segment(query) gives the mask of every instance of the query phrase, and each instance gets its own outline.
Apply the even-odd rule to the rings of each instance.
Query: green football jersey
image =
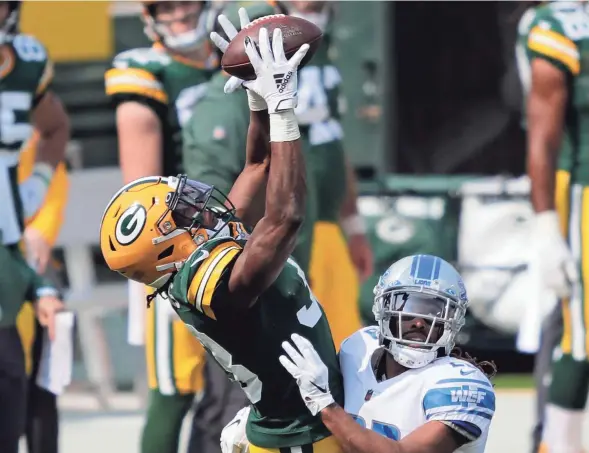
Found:
[[[124,51],[115,57],[111,68],[105,74],[106,93],[111,97],[116,105],[126,101],[139,101],[151,106],[161,119],[164,155],[163,170],[165,175],[177,174],[183,171],[181,159],[181,129],[190,117],[194,106],[207,90],[207,82],[218,67],[217,57],[213,54],[208,61],[199,64],[169,54],[163,47],[154,46],[150,48],[141,48]]]
[[[0,268],[3,270],[0,273],[0,287],[2,290],[2,297],[0,300],[0,327],[11,326],[15,325],[17,316],[21,308],[25,301],[32,301],[43,295],[57,295],[57,290],[36,273],[26,262],[17,244],[9,246],[0,245]]]
[[[581,2],[552,2],[528,9],[521,19],[518,28],[518,40],[516,52],[520,76],[525,93],[528,94],[531,83],[531,61],[536,58],[545,59],[567,75],[569,93],[565,115],[565,124],[558,162],[558,168],[571,173],[571,183],[589,185],[589,35],[589,15]]]
[[[16,244],[20,239],[24,227],[22,207],[19,194],[16,168],[19,160],[19,151],[32,134],[31,113],[48,89],[53,79],[53,66],[43,45],[35,38],[29,35],[19,34],[10,42],[0,46],[0,151],[2,155],[2,169],[0,173],[1,200],[0,205],[0,231],[3,244]]]
[[[329,38],[325,38],[309,63],[299,71],[298,84],[298,105],[295,111],[299,122],[303,139],[311,149],[307,161],[315,177],[318,220],[335,222],[339,220],[340,210],[345,197],[346,189],[346,172],[344,151],[342,142],[343,132],[339,121],[340,115],[340,95],[341,75],[329,57]]]
[[[214,186],[227,195],[245,165],[247,132],[249,125],[250,113],[246,94],[244,90],[239,90],[229,94],[224,93],[223,88],[229,77],[220,71],[210,80],[207,92],[195,106],[192,117],[183,129],[183,159],[185,171],[190,178]],[[305,221],[299,232],[293,256],[301,267],[307,272],[310,260],[314,225],[316,217],[315,186],[314,172],[311,165],[307,165],[307,190],[309,194],[306,204]],[[303,141],[303,150],[307,162],[311,159],[309,145]]]
[[[338,403],[343,403],[343,387],[335,349],[325,314],[310,290],[303,272],[293,259],[289,259],[274,283],[259,296],[255,304],[245,312],[232,309],[228,288],[229,277],[235,262],[245,246],[245,241],[228,238],[215,238],[205,243],[194,252],[175,276],[168,291],[173,306],[180,317],[232,379],[238,381],[252,404],[252,408],[246,430],[248,439],[252,444],[265,448],[281,448],[299,446],[316,442],[331,435],[318,416],[312,416],[302,400],[297,384],[279,362],[279,356],[283,354],[281,343],[290,339],[291,334],[297,333],[310,340],[328,368],[331,392]]]

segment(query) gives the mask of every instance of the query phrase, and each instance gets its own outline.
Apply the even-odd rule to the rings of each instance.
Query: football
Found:
[[[285,54],[288,60],[304,43],[309,44],[310,48],[299,66],[300,69],[309,61],[320,44],[322,37],[322,31],[314,24],[304,19],[280,14],[263,17],[255,20],[239,32],[237,36],[231,41],[222,58],[221,64],[223,69],[231,75],[244,80],[255,80],[255,72],[245,51],[244,39],[248,36],[258,45],[259,30],[263,27],[267,28],[271,41],[275,27],[280,27],[282,30]]]

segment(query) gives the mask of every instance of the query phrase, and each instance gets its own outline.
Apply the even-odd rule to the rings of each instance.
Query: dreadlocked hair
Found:
[[[469,353],[463,352],[461,348],[456,347],[450,352],[450,357],[462,360],[476,367],[490,380],[497,374],[497,367],[494,361],[478,361],[476,357],[472,357]]]

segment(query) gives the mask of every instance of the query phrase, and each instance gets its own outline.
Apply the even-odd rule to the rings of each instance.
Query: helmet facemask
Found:
[[[376,297],[373,310],[379,325],[379,341],[392,355],[399,364],[408,368],[419,368],[432,362],[437,357],[439,348],[443,348],[447,356],[453,348],[456,335],[464,323],[465,311],[464,306],[455,300],[425,288],[420,291],[415,288],[407,289],[400,288],[393,291],[384,292]],[[412,320],[421,319],[425,324],[424,329],[412,329]]]
[[[177,181],[176,190],[168,194],[166,198],[166,204],[168,208],[163,214],[158,222],[158,229],[162,235],[161,241],[166,241],[166,237],[183,232],[188,231],[198,245],[217,237],[233,236],[230,232],[229,223],[235,219],[235,209],[228,198],[214,187],[200,182],[188,179],[184,174],[176,178],[168,178]],[[172,221],[168,220],[170,213]]]
[[[200,47],[208,41],[208,35],[212,27],[213,16],[207,2],[202,2],[202,7],[199,12],[189,13],[182,17],[168,20],[161,20],[156,17],[157,2],[154,2],[146,7],[146,10],[143,16],[145,24],[144,30],[148,37],[154,41],[160,41],[168,48],[181,53],[194,51]],[[174,22],[185,22],[193,20],[195,26],[186,32],[176,33],[172,30]]]

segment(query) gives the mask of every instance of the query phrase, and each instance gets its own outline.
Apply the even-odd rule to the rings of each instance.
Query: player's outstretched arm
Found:
[[[259,39],[259,53],[251,39],[246,38],[245,48],[255,70],[257,78],[250,82],[246,82],[246,87],[265,99],[268,107],[271,145],[269,169],[264,216],[256,226],[242,253],[236,261],[229,280],[229,292],[244,304],[251,305],[256,299],[276,278],[281,271],[295,245],[296,237],[304,218],[306,193],[305,167],[299,139],[300,135],[294,111],[297,100],[297,68],[308,49],[309,45],[303,45],[296,54],[287,62],[283,46],[282,33],[279,27],[275,29],[271,48],[267,29],[261,28]],[[277,86],[276,79],[283,79],[282,83]]]
[[[565,113],[568,96],[567,81],[568,75],[548,61],[536,57],[532,62],[532,82],[527,106],[528,126],[528,171],[531,181],[531,199],[536,215],[533,234],[536,256],[533,261],[545,286],[551,289],[560,297],[568,297],[573,283],[579,280],[577,264],[568,247],[560,230],[560,222],[555,207],[555,197],[556,163],[561,143]]]
[[[54,172],[59,163],[63,161],[67,144],[70,136],[70,127],[69,118],[59,98],[49,91],[40,94],[39,100],[31,114],[32,124],[39,134],[39,139],[34,167],[31,176],[20,183],[19,187],[25,218],[33,217],[41,207],[47,193]]]
[[[288,342],[283,342],[282,347],[285,353],[279,359],[284,368],[293,376],[298,386],[303,400],[313,415],[319,414],[324,424],[336,438],[343,451],[347,453],[452,453],[468,440],[440,421],[430,421],[399,441],[393,440],[361,426],[334,401],[329,388],[329,374],[328,369],[309,341],[297,334],[292,334],[291,339],[295,347]],[[421,410],[419,403],[413,410]],[[407,408],[398,408],[398,410],[412,410]]]
[[[268,178],[270,145],[268,108],[264,98],[251,90],[247,90],[248,102],[250,110],[250,118],[246,146],[246,158],[244,168],[234,183],[228,197],[231,202],[236,209],[237,216],[248,225],[256,225],[263,215],[264,211],[263,207],[266,183]],[[229,42],[215,32],[211,32],[211,39],[221,52],[225,52],[230,42],[237,36],[238,32],[229,19],[221,14],[217,19],[229,40]],[[232,76],[227,82],[225,91],[229,93],[242,86],[243,81]],[[240,26],[242,30],[251,23],[245,8],[239,8]]]

